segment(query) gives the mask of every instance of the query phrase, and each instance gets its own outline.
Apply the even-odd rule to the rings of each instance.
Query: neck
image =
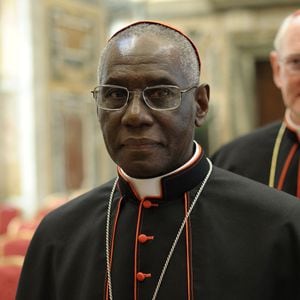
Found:
[[[289,117],[291,122],[296,126],[299,126],[300,128],[300,115],[297,114],[289,109],[287,109],[286,112],[287,113]]]
[[[293,114],[295,115],[291,114],[291,118],[295,125],[300,126],[300,116],[299,116],[295,114]]]
[[[300,138],[300,121],[296,114],[292,114],[294,113],[289,109],[286,109],[285,116],[285,121],[288,128],[293,131],[298,135],[298,138]]]
[[[119,174],[128,182],[132,185],[137,192],[140,199],[141,198],[142,199],[146,197],[158,197],[162,195],[161,184],[161,179],[170,175],[174,173],[177,173],[191,165],[198,159],[202,151],[200,146],[196,143],[194,143],[195,145],[195,150],[193,155],[190,160],[189,160],[183,165],[175,170],[171,172],[158,177],[143,179],[135,178],[131,177],[124,172],[125,171],[120,168],[118,168]]]

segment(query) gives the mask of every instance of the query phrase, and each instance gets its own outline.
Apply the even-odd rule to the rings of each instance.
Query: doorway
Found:
[[[285,108],[282,99],[281,93],[279,89],[275,85],[273,81],[272,72],[271,66],[269,60],[257,60],[255,64],[256,76],[256,91],[257,123],[257,128],[273,121],[282,119],[284,114]]]

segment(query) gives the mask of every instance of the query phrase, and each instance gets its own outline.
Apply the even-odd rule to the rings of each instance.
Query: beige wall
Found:
[[[0,201],[12,201],[24,208],[31,215],[47,195],[58,192],[72,195],[75,190],[86,190],[111,178],[115,171],[103,145],[95,114],[95,108],[90,91],[96,83],[96,71],[98,63],[99,52],[105,41],[107,29],[104,9],[98,1],[57,1],[53,0],[41,1],[31,1],[3,0],[1,6],[1,17],[6,16],[6,23],[1,25],[1,61],[0,94],[1,98],[0,123],[3,130],[0,140],[0,165],[2,169],[0,181]],[[5,62],[8,58],[12,61],[8,70],[4,70]],[[8,37],[6,29],[8,25],[13,25],[9,30],[14,33]],[[21,69],[21,65],[26,65],[29,69]]]

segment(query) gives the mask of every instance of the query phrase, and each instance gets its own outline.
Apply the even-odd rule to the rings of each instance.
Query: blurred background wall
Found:
[[[122,26],[136,20],[147,19],[169,22],[190,35],[199,49],[202,61],[202,80],[211,85],[210,111],[204,126],[195,134],[209,154],[226,142],[257,127],[284,116],[280,94],[273,84],[268,55],[271,50],[275,32],[283,18],[300,7],[299,0],[188,0],[184,1],[158,0],[0,0],[0,202],[9,202],[18,205],[28,216],[33,215],[49,195],[60,194],[70,198],[110,179],[115,173],[115,167],[106,153],[96,117],[95,108],[90,91],[97,83],[96,72],[99,54],[109,36]]]

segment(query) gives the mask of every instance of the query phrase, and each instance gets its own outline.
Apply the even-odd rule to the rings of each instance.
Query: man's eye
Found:
[[[297,57],[292,57],[288,58],[286,62],[287,62],[288,65],[295,66],[300,66],[300,57],[296,56]]]
[[[151,98],[164,98],[168,97],[172,95],[172,93],[171,89],[167,88],[153,88],[155,89],[148,90],[147,93],[148,94],[147,96]]]
[[[106,98],[119,99],[127,98],[127,92],[125,90],[113,88],[111,88],[106,91],[105,91],[104,95]]]
[[[295,65],[300,65],[300,57],[298,58],[296,58],[292,59],[292,63]]]

